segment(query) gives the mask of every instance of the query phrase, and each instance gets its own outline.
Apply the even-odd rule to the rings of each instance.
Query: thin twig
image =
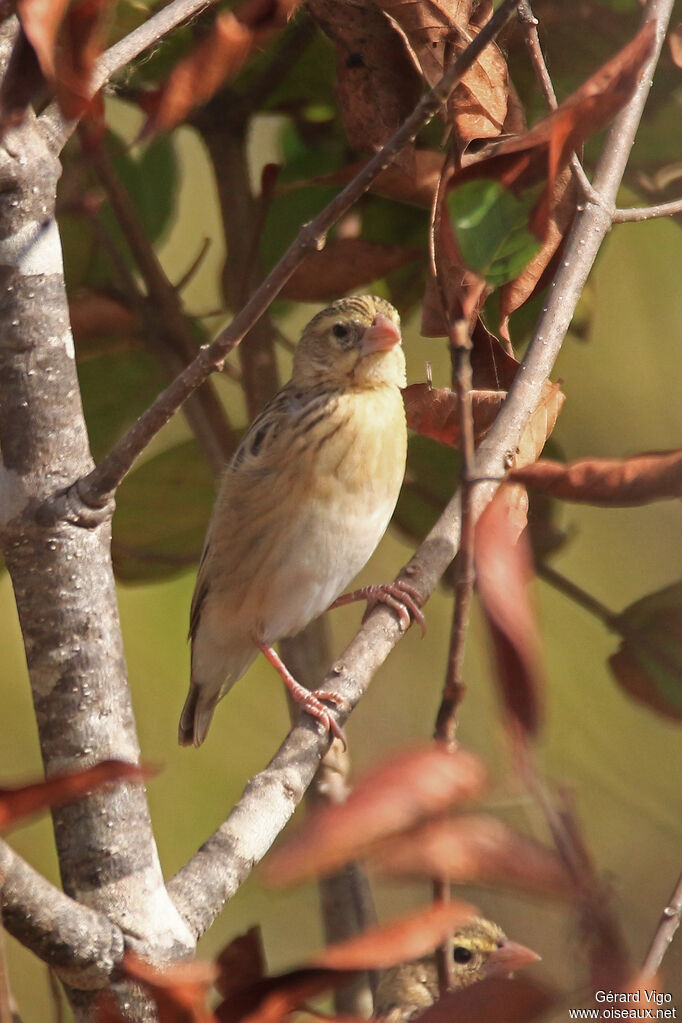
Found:
[[[249,782],[241,798],[222,825],[169,883],[169,893],[194,936],[202,934],[268,849],[292,815],[330,742],[309,717],[295,726],[269,765]],[[509,455],[538,404],[571,321],[580,293],[611,223],[602,207],[589,206],[578,213],[543,314],[504,404],[490,432],[477,449],[473,470],[480,482],[474,491],[472,513],[476,519],[491,499],[509,463]],[[401,627],[388,608],[376,607],[323,681],[322,688],[335,692],[353,708],[367,690],[372,678],[402,637]],[[606,195],[615,197],[642,113],[671,12],[673,0],[649,0],[643,17],[656,20],[658,43],[629,102],[610,129],[597,172],[599,185]],[[418,588],[424,604],[457,553],[460,528],[460,494],[456,494],[400,576]],[[339,710],[338,721],[343,724],[348,714]]]
[[[680,924],[682,917],[682,874],[680,874],[670,899],[663,911],[656,931],[642,966],[642,972],[644,979],[651,979],[657,972]]]
[[[613,223],[639,222],[662,217],[671,216],[677,214],[682,213],[682,197],[678,199],[663,203],[646,207],[632,208],[616,209],[613,215]]]
[[[380,173],[393,162],[399,153],[438,112],[466,70],[473,65],[482,51],[510,19],[520,0],[505,0],[472,42],[450,67],[435,87],[422,98],[412,113],[379,152],[372,157],[352,180],[309,224],[305,225],[268,276],[227,328],[210,345],[203,349],[191,365],[164,390],[106,457],[90,474],[77,483],[77,497],[90,507],[103,507],[151,439],[179,408],[191,393],[213,372],[221,367],[225,357],[240,341],[262,315],[309,252],[324,247],[327,232],[365,192]]]
[[[551,566],[541,561],[536,567],[536,574],[550,585],[601,621],[610,629],[616,628],[618,615],[601,602],[579,586],[564,576]]]
[[[558,106],[558,102],[541,46],[538,29],[538,19],[534,16],[529,0],[522,0],[519,10],[519,20],[523,27],[525,40],[530,56],[531,64],[543,94],[550,109],[555,110]],[[572,153],[570,160],[570,165],[573,175],[586,198],[593,202],[597,201],[592,185],[576,153]]]

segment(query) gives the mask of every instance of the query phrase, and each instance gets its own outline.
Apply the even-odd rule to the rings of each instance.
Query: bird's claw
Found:
[[[333,703],[346,712],[350,711],[350,706],[344,698],[334,693],[326,691],[315,691],[315,693],[311,692],[304,698],[300,700],[301,705],[306,712],[323,724],[326,730],[342,743],[344,750],[347,750],[347,741],[343,730],[322,703],[321,699]]]
[[[382,603],[393,609],[397,614],[402,631],[406,631],[414,620],[418,623],[423,637],[426,633],[426,627],[424,615],[420,607],[420,595],[415,587],[401,579],[391,583],[371,585],[341,596],[331,606],[332,608],[358,600],[367,600],[367,607],[362,619],[363,623],[377,604]]]

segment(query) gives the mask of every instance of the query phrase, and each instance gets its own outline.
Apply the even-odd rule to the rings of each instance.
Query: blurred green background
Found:
[[[635,960],[641,961],[682,864],[682,748],[679,728],[635,703],[617,688],[604,663],[618,643],[595,619],[539,581],[534,588],[548,663],[548,720],[538,755],[546,775],[570,789],[600,872],[607,880]],[[680,355],[682,232],[671,222],[616,226],[606,242],[589,285],[587,337],[569,336],[556,370],[568,397],[554,436],[566,457],[619,455],[680,445],[682,374]],[[219,707],[209,739],[199,751],[176,746],[176,727],[188,680],[187,622],[194,572],[190,570],[169,582],[118,588],[132,691],[144,760],[163,768],[147,787],[165,874],[172,875],[226,816],[249,777],[264,767],[286,734],[288,720],[282,684],[261,658]],[[564,505],[559,518],[571,537],[552,564],[615,611],[681,577],[680,505],[667,501],[640,509],[612,510]],[[451,593],[440,589],[427,606],[428,635],[424,641],[412,629],[379,673],[347,728],[357,774],[396,748],[430,737],[442,685],[452,605]],[[215,188],[204,150],[193,132],[181,128],[173,137],[181,173],[178,211],[158,250],[171,281],[181,277],[206,236],[214,242],[184,297],[190,310],[220,309],[219,277],[223,262]],[[227,907],[200,946],[206,958],[256,921],[262,925],[270,968],[277,970],[296,964],[320,946],[322,937],[313,887],[283,893],[266,888],[256,873]],[[467,695],[461,711],[460,741],[483,756],[496,782],[486,804],[506,819],[546,839],[545,827],[530,802],[509,782],[506,741],[496,700],[486,636],[475,608],[467,652]],[[568,987],[581,977],[581,938],[574,921],[562,908],[528,897],[479,889],[465,894],[509,933],[543,955],[537,973]],[[7,574],[0,579],[3,611],[0,626],[4,720],[0,773],[4,785],[39,778],[41,767],[21,639]],[[8,938],[12,985],[25,1023],[49,1020],[53,1011],[45,968]],[[425,363],[431,363],[435,385],[449,384],[449,359],[443,342],[420,338],[416,314],[403,326],[410,383],[425,379]],[[54,881],[58,878],[49,818],[16,829],[9,839],[20,854]],[[392,531],[363,573],[361,582],[391,579],[413,550]],[[384,919],[429,898],[425,886],[377,883],[378,910]],[[264,163],[278,159],[279,118],[258,118],[250,145],[254,181]],[[360,609],[351,607],[331,614],[334,654],[340,653],[360,620]],[[682,941],[678,940],[666,958],[661,988],[682,1001]],[[132,140],[139,120],[123,104],[114,103],[111,111],[119,133]],[[190,435],[179,416],[162,433],[146,456]],[[284,322],[291,337],[317,307],[301,306],[288,310]],[[237,387],[221,383],[234,408],[239,402]],[[101,378],[103,398],[112,385]]]

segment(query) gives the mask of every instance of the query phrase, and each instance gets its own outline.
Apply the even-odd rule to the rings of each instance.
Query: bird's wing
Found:
[[[190,613],[189,639],[194,639],[200,616],[201,608],[209,589],[211,559],[208,553],[219,554],[225,581],[225,560],[232,550],[236,568],[238,556],[245,565],[259,535],[270,531],[273,521],[282,520],[282,526],[286,526],[286,520],[278,513],[294,486],[303,486],[311,466],[309,438],[315,437],[315,428],[335,408],[338,392],[321,387],[302,389],[290,382],[264,408],[251,424],[225,471],[199,567]],[[214,525],[217,519],[220,523],[220,536],[215,536]]]

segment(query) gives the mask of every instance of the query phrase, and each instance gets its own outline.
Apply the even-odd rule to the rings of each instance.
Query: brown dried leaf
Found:
[[[548,224],[542,246],[518,277],[502,286],[499,293],[500,323],[500,334],[509,341],[508,321],[512,313],[519,308],[532,296],[561,245],[575,213],[577,201],[577,187],[571,169],[567,167],[558,177],[554,184],[550,203]]]
[[[278,976],[266,977],[231,992],[229,997],[217,1006],[214,1018],[220,1023],[282,1023],[291,1019],[291,1013],[302,1008],[309,999],[330,988],[335,988],[347,983],[350,975],[344,971],[304,967]]]
[[[265,959],[260,928],[254,925],[246,933],[235,938],[222,949],[216,961],[218,972],[216,987],[224,998],[229,998],[234,991],[262,980],[266,971]]]
[[[55,54],[57,34],[69,4],[69,0],[17,0],[16,10],[24,32],[35,52],[41,69],[46,78],[53,80],[55,76]]]
[[[288,18],[298,5],[299,0],[245,0],[237,8],[220,13],[216,18],[211,32],[199,42],[185,58],[177,63],[163,86],[145,105],[149,115],[143,134],[167,130],[184,120],[193,108],[207,102],[224,83],[236,77],[251,53],[284,27]]]
[[[524,890],[546,895],[565,897],[574,894],[574,888],[562,862],[555,854],[532,839],[517,833],[500,821],[488,815],[464,815],[455,818],[430,821],[383,842],[372,850],[370,863],[383,873],[394,875],[443,878],[457,884],[490,884]]]
[[[270,855],[267,870],[269,880],[280,884],[298,881],[313,875],[326,873],[362,854],[375,842],[412,826],[423,818],[442,812],[451,806],[471,799],[481,793],[486,783],[486,771],[480,760],[462,749],[451,755],[435,743],[403,752],[373,770],[358,783],[345,803],[327,808],[309,816],[295,835]]]
[[[565,401],[565,396],[561,390],[560,385],[547,380],[543,386],[541,396],[538,404],[522,433],[514,460],[514,468],[520,468],[536,461],[553,430],[562,407]]]
[[[420,82],[399,35],[373,3],[340,3],[336,0],[308,0],[308,9],[337,47],[337,97],[343,125],[351,147],[356,150],[374,152],[380,149],[413,109],[419,97]],[[412,154],[404,150],[397,162],[408,171],[412,171]]]
[[[682,68],[682,22],[670,30],[668,37],[668,42],[672,60],[677,67]]]
[[[214,963],[200,962],[178,963],[161,968],[155,967],[131,952],[126,952],[123,962],[123,971],[142,986],[152,997],[159,1011],[159,1023],[215,1023],[215,1017],[206,1006],[207,993],[217,974],[217,968]]]
[[[503,704],[511,718],[528,738],[536,736],[541,724],[541,694],[544,678],[539,635],[528,592],[528,584],[532,576],[531,555],[526,536],[518,536],[518,525],[513,522],[516,515],[515,496],[508,493],[509,488],[502,486],[483,513],[476,528],[474,553],[478,591],[493,641],[497,666],[497,679]]]
[[[14,788],[0,788],[0,828],[5,828],[28,816],[52,806],[70,802],[109,782],[126,779],[141,780],[150,773],[150,769],[118,760],[110,760],[101,762],[83,771],[53,777],[45,781]]]
[[[423,435],[455,447],[459,447],[459,426],[457,414],[457,394],[449,388],[434,388],[426,384],[412,384],[402,390],[408,427]],[[471,398],[476,443],[480,442],[489,430],[506,396],[506,391],[486,391],[472,391]]]
[[[118,332],[131,333],[139,326],[139,318],[131,308],[117,295],[104,289],[83,288],[70,297],[69,302],[70,321],[75,340],[79,346],[79,357],[84,353],[81,346],[86,347],[89,340]]]
[[[385,969],[406,961],[416,959],[431,952],[457,927],[469,922],[478,915],[476,908],[466,902],[452,901],[447,903],[437,903],[417,912],[392,921],[388,924],[371,929],[340,944],[328,946],[314,958],[313,963],[320,967],[343,970]]]
[[[587,458],[565,463],[544,459],[513,471],[510,478],[541,492],[560,499],[611,507],[629,507],[682,496],[682,448],[672,451],[641,454],[622,459]]]
[[[400,245],[382,244],[359,238],[339,238],[328,243],[321,251],[311,253],[296,270],[282,290],[281,297],[302,301],[327,301],[367,284],[416,259],[421,255],[421,250]]]
[[[444,158],[442,153],[431,150],[415,150],[412,154],[409,169],[394,163],[379,174],[370,187],[369,191],[389,198],[427,208],[431,206],[442,170]],[[365,165],[364,161],[356,161],[331,174],[319,177],[310,183],[329,184],[344,184],[351,180]]]
[[[448,184],[450,188],[476,178],[491,178],[517,195],[545,179],[547,184],[535,207],[530,229],[540,238],[545,238],[548,230],[552,196],[557,178],[567,164],[572,152],[579,149],[585,139],[603,128],[627,101],[636,85],[643,66],[649,58],[655,39],[655,23],[650,21],[644,25],[635,38],[605,64],[555,110],[523,135],[490,143],[480,154],[480,159],[455,173]]]
[[[90,82],[95,63],[103,48],[108,20],[106,16],[113,0],[76,0],[69,8],[64,19],[57,49],[55,63],[56,95],[65,118],[72,119],[82,116],[91,106]]]
[[[524,978],[505,979],[492,976],[464,989],[446,994],[420,1017],[420,1023],[475,1023],[485,1020],[493,1020],[497,1023],[525,1023],[545,1015],[555,1003],[555,996],[535,981]]]

